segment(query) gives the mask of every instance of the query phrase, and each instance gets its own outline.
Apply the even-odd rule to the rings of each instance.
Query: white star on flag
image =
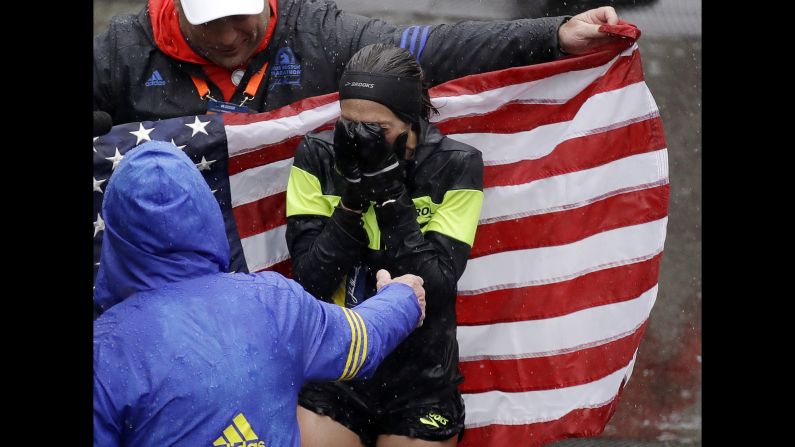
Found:
[[[101,186],[101,184],[108,180],[107,179],[99,180],[95,179],[97,178],[95,176],[93,179],[93,190],[97,192],[103,193],[103,192],[100,186]]]
[[[178,145],[175,143],[173,137],[171,140],[171,143],[179,149],[182,150],[187,145]]]
[[[218,160],[213,160],[207,161],[205,157],[203,155],[200,163],[196,164],[197,167],[200,171],[209,170],[212,163],[214,163]]]
[[[112,157],[107,157],[105,158],[113,163],[112,170],[115,170],[118,164],[123,158],[123,157],[119,152],[118,147],[116,147],[115,151],[115,155]]]
[[[137,137],[136,145],[140,144],[144,140],[152,141],[149,135],[154,129],[154,127],[149,129],[145,129],[142,123],[139,123],[139,130],[137,131],[129,132]]]
[[[210,122],[210,121],[205,122],[201,122],[196,115],[194,123],[190,124],[184,124],[192,129],[192,137],[196,135],[197,133],[201,132],[208,136],[208,134],[205,128]]]
[[[102,219],[100,214],[98,214],[97,222],[96,220],[94,223],[94,228],[95,226],[94,233],[94,238],[101,230],[102,232],[105,228],[105,224],[103,219]]]

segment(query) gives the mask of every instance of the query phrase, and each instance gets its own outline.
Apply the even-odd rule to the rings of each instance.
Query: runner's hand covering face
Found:
[[[341,119],[336,122],[334,133],[334,164],[335,170],[349,181],[356,182],[360,180],[360,171],[356,155],[353,122]]]
[[[363,174],[370,176],[381,171],[387,171],[398,167],[399,161],[392,145],[387,142],[382,127],[377,123],[360,122],[354,124],[353,131],[356,142],[357,154],[361,169]],[[402,133],[396,141],[396,146],[399,145],[405,146],[405,138]]]
[[[396,139],[394,145],[389,144],[380,125],[376,123],[359,122],[361,123],[354,123],[352,128],[358,162],[361,169],[363,190],[365,198],[380,203],[390,199],[396,199],[405,189],[404,184],[405,172],[397,153],[405,153],[405,146],[408,136],[407,132],[400,134]]]
[[[334,166],[336,171],[345,178],[345,188],[342,192],[341,197],[341,202],[344,207],[353,210],[365,210],[369,205],[369,201],[364,197],[362,188],[361,177],[361,173],[356,153],[356,143],[353,131],[353,123],[350,121],[341,119],[336,122],[334,133]]]

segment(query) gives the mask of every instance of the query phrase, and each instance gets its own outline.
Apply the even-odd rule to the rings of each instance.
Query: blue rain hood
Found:
[[[105,223],[99,268],[94,291],[95,303],[104,311],[136,292],[157,288],[169,283],[215,273],[227,271],[229,263],[229,247],[221,210],[209,187],[189,157],[170,142],[149,141],[127,152],[113,173],[106,189],[102,207],[102,217]]]

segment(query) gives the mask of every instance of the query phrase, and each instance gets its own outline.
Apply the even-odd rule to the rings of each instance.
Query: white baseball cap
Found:
[[[219,18],[236,15],[249,15],[260,14],[264,9],[264,0],[180,0],[183,11],[188,22],[194,25],[202,24]]]

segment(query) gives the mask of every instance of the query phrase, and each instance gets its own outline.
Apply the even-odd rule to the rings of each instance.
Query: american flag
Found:
[[[484,204],[470,260],[459,283],[457,306],[461,369],[466,379],[461,386],[466,406],[466,432],[460,446],[540,446],[562,438],[599,435],[611,417],[630,374],[657,293],[659,270],[666,231],[669,196],[667,149],[658,109],[644,81],[635,34],[621,46],[588,55],[457,79],[431,89],[431,97],[441,113],[432,119],[444,134],[482,150],[484,162]],[[196,116],[115,126],[111,133],[94,140],[95,264],[98,260],[103,225],[100,213],[102,192],[117,160],[129,149],[147,139],[171,141],[191,156],[217,197],[225,215],[235,271],[275,270],[289,275],[290,262],[285,240],[285,191],[295,146],[307,131],[330,128],[339,115],[337,93],[306,99],[275,111],[250,115]]]

